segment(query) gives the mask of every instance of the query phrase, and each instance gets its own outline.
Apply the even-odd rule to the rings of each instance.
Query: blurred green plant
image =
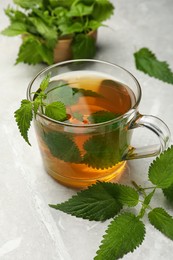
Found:
[[[101,26],[103,26],[103,22],[109,18],[114,13],[114,5],[108,0],[12,0],[16,6],[15,9],[9,6],[5,9],[5,13],[9,18],[11,24],[0,33],[7,36],[13,36],[22,35],[22,43],[20,47],[16,61],[16,64],[22,62],[30,64],[45,63],[49,65],[54,63],[54,50],[55,46],[60,39],[67,36],[73,39],[72,42],[72,58],[92,58],[96,51],[96,40],[88,34],[91,31],[95,31]]]

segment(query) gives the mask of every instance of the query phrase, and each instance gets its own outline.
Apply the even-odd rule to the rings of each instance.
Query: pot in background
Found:
[[[73,38],[71,37],[65,37],[63,38],[58,40],[58,41],[54,49],[54,63],[55,63],[72,59],[73,58],[72,51],[72,44]],[[87,34],[90,36],[97,41],[97,29],[96,31],[92,31]]]

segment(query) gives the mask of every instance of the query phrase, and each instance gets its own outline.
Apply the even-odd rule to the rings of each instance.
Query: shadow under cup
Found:
[[[169,130],[163,121],[153,116],[143,116],[138,111],[138,107],[141,97],[141,89],[139,83],[133,75],[124,69],[116,65],[101,61],[93,60],[73,60],[56,64],[45,69],[38,74],[30,83],[27,92],[27,97],[30,101],[34,99],[34,94],[38,89],[43,79],[50,73],[50,87],[58,89],[57,93],[51,92],[50,101],[56,101],[58,92],[60,100],[65,100],[68,117],[68,120],[62,122],[54,120],[38,112],[34,122],[36,132],[39,146],[46,171],[54,178],[61,183],[67,186],[78,187],[84,187],[93,184],[98,180],[103,181],[109,181],[115,178],[118,180],[124,170],[126,164],[126,160],[138,158],[142,158],[157,155],[168,147],[170,136]],[[133,129],[142,126],[148,128],[159,137],[159,145],[137,148],[131,147],[131,137]],[[68,83],[68,90],[66,85],[63,93],[63,88],[55,88],[56,84],[61,81]]]

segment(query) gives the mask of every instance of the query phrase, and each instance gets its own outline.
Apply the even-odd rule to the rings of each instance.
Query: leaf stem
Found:
[[[151,189],[155,189],[159,187],[154,186],[150,186],[152,187],[147,187],[142,189],[146,190]]]
[[[139,193],[143,194],[143,197],[146,197],[146,194],[144,188],[143,188],[134,181],[131,182],[136,189]]]

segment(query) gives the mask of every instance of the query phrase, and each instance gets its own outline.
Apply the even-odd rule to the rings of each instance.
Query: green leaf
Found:
[[[13,2],[17,5],[18,5],[23,8],[26,9],[31,9],[35,7],[36,6],[41,6],[42,2],[42,0],[13,0]]]
[[[94,259],[95,260],[113,260],[121,258],[126,254],[130,252],[132,252],[139,246],[140,246],[144,239],[145,235],[145,228],[143,222],[139,220],[140,219],[133,214],[129,213],[123,213],[115,218],[109,225],[105,235],[103,237],[102,243],[99,250],[98,249],[97,254]]]
[[[83,34],[77,34],[75,38],[72,43],[72,49],[73,57],[74,59],[91,58],[95,55],[96,50],[95,39],[94,40],[91,36]]]
[[[93,31],[97,30],[102,24],[99,22],[95,20],[91,20],[87,23],[86,27]]]
[[[48,11],[48,6],[45,11],[44,9],[43,11],[43,8],[38,9],[36,8],[32,9],[32,12],[30,16],[28,16],[32,18],[32,17],[36,18],[34,17],[38,18],[38,16],[41,20],[43,22],[48,26],[50,27],[55,25],[54,24],[55,20],[54,22],[55,16],[54,18],[53,13]]]
[[[33,108],[35,119],[38,111],[38,110],[42,103],[42,100],[40,96],[38,96],[34,99],[33,104]]]
[[[55,0],[49,0],[52,7],[56,7],[60,6],[61,8],[61,6],[66,7],[71,7],[71,5],[72,5],[74,1],[77,1],[75,0],[57,0],[59,1]]]
[[[30,36],[30,37],[25,38],[23,43],[20,47],[18,55],[16,62],[16,64],[22,62],[30,64],[35,64],[43,62],[47,63],[49,65],[53,63],[53,53],[37,39],[34,37]]]
[[[152,199],[155,192],[155,189],[147,195],[144,200],[143,203],[142,207],[140,211],[139,216],[141,218],[143,218],[144,214],[145,214],[146,210],[148,207],[151,201],[151,199]]]
[[[32,37],[28,37],[30,38],[26,38],[23,43],[20,47],[17,60],[16,59],[16,64],[19,64],[17,63],[22,62],[30,64],[36,64],[42,62],[42,58],[40,54],[41,47],[41,43],[39,41]]]
[[[37,32],[41,34],[44,39],[53,40],[54,40],[54,44],[56,43],[57,39],[57,32],[56,28],[52,25],[49,25],[44,22],[41,18],[37,17],[30,17],[29,19],[33,24],[36,28]]]
[[[47,95],[47,101],[50,102],[58,101],[63,103],[65,105],[70,105],[74,104],[73,96],[73,92],[72,88],[68,86],[68,83],[61,84],[62,81],[60,81],[60,86],[58,82],[57,83],[57,87],[54,87],[54,90],[50,91]]]
[[[82,159],[78,148],[72,138],[66,134],[59,132],[49,132],[44,134],[43,139],[48,147],[53,156],[54,156],[66,162],[76,163],[80,163]]]
[[[79,94],[79,96],[84,96],[97,97],[101,97],[101,95],[96,92],[93,91],[88,89],[76,88],[72,88],[73,92],[74,95]]]
[[[173,220],[172,216],[171,216],[162,208],[154,208],[153,210],[149,212],[148,216],[149,220],[152,225],[166,236],[172,240],[173,240]]]
[[[112,131],[114,132],[107,133],[104,135],[97,135],[92,137],[85,142],[83,146],[86,152],[83,160],[88,166],[99,169],[103,169],[108,168],[113,166],[121,160],[121,156],[118,149],[117,148],[119,140],[119,132],[117,131]]]
[[[94,5],[94,9],[92,15],[96,21],[101,22],[110,18],[114,11],[114,6],[110,1],[106,0],[96,0]]]
[[[50,73],[48,73],[43,79],[40,85],[40,89],[43,91],[45,91],[48,87],[50,79]]]
[[[128,186],[118,184],[114,184],[112,185],[117,186],[118,193],[117,196],[118,201],[124,205],[126,205],[130,207],[133,207],[137,205],[139,201],[139,196],[136,190]]]
[[[45,115],[55,120],[62,121],[66,120],[67,118],[66,109],[65,105],[61,102],[56,101],[58,102],[53,102],[47,105],[45,109]]]
[[[63,203],[55,205],[49,205],[52,207],[59,210],[77,217],[82,217],[80,218],[98,221],[103,221],[110,218],[114,217],[121,209],[122,208],[122,204],[117,200],[117,196],[119,191],[118,186],[111,183],[106,183],[98,182],[98,183],[88,187],[88,189],[80,191],[77,194],[67,201]]]
[[[73,5],[72,5],[70,10],[68,14],[69,17],[81,17],[86,15],[90,15],[93,11],[93,5],[88,6],[83,4],[84,3],[75,3],[75,1]]]
[[[163,192],[166,198],[172,203],[173,203],[173,184],[167,188],[163,189]]]
[[[173,159],[172,161],[173,155],[173,146],[172,146],[165,151],[152,162],[149,168],[149,180],[154,184],[158,186],[156,187],[163,188],[167,188],[173,184]]]
[[[79,33],[83,31],[83,25],[81,23],[77,22],[74,23],[70,24],[68,24],[64,23],[60,25],[59,24],[59,28],[62,33],[62,35],[66,35],[75,33]]]
[[[138,70],[142,71],[152,77],[154,77],[168,83],[173,84],[173,73],[169,67],[169,65],[164,61],[160,61],[156,58],[155,54],[150,51],[150,50],[146,48],[142,48],[134,54],[135,59],[136,67]]]
[[[88,119],[90,122],[91,123],[100,123],[115,119],[118,115],[114,114],[113,112],[102,110],[103,111],[98,111],[94,113],[91,114],[88,118]]]
[[[23,100],[22,99],[20,108],[14,112],[15,119],[17,123],[19,130],[22,136],[29,145],[30,145],[28,138],[28,131],[30,127],[31,122],[33,117],[32,108],[32,103],[28,100]]]
[[[52,65],[54,63],[54,59],[52,46],[48,47],[50,46],[46,46],[46,42],[45,45],[43,44],[42,43],[39,49],[40,56],[42,61],[43,62],[49,65]]]
[[[24,23],[20,22],[15,22],[13,23],[1,32],[1,34],[8,36],[14,36],[18,35],[23,34],[27,31],[26,26]]]

